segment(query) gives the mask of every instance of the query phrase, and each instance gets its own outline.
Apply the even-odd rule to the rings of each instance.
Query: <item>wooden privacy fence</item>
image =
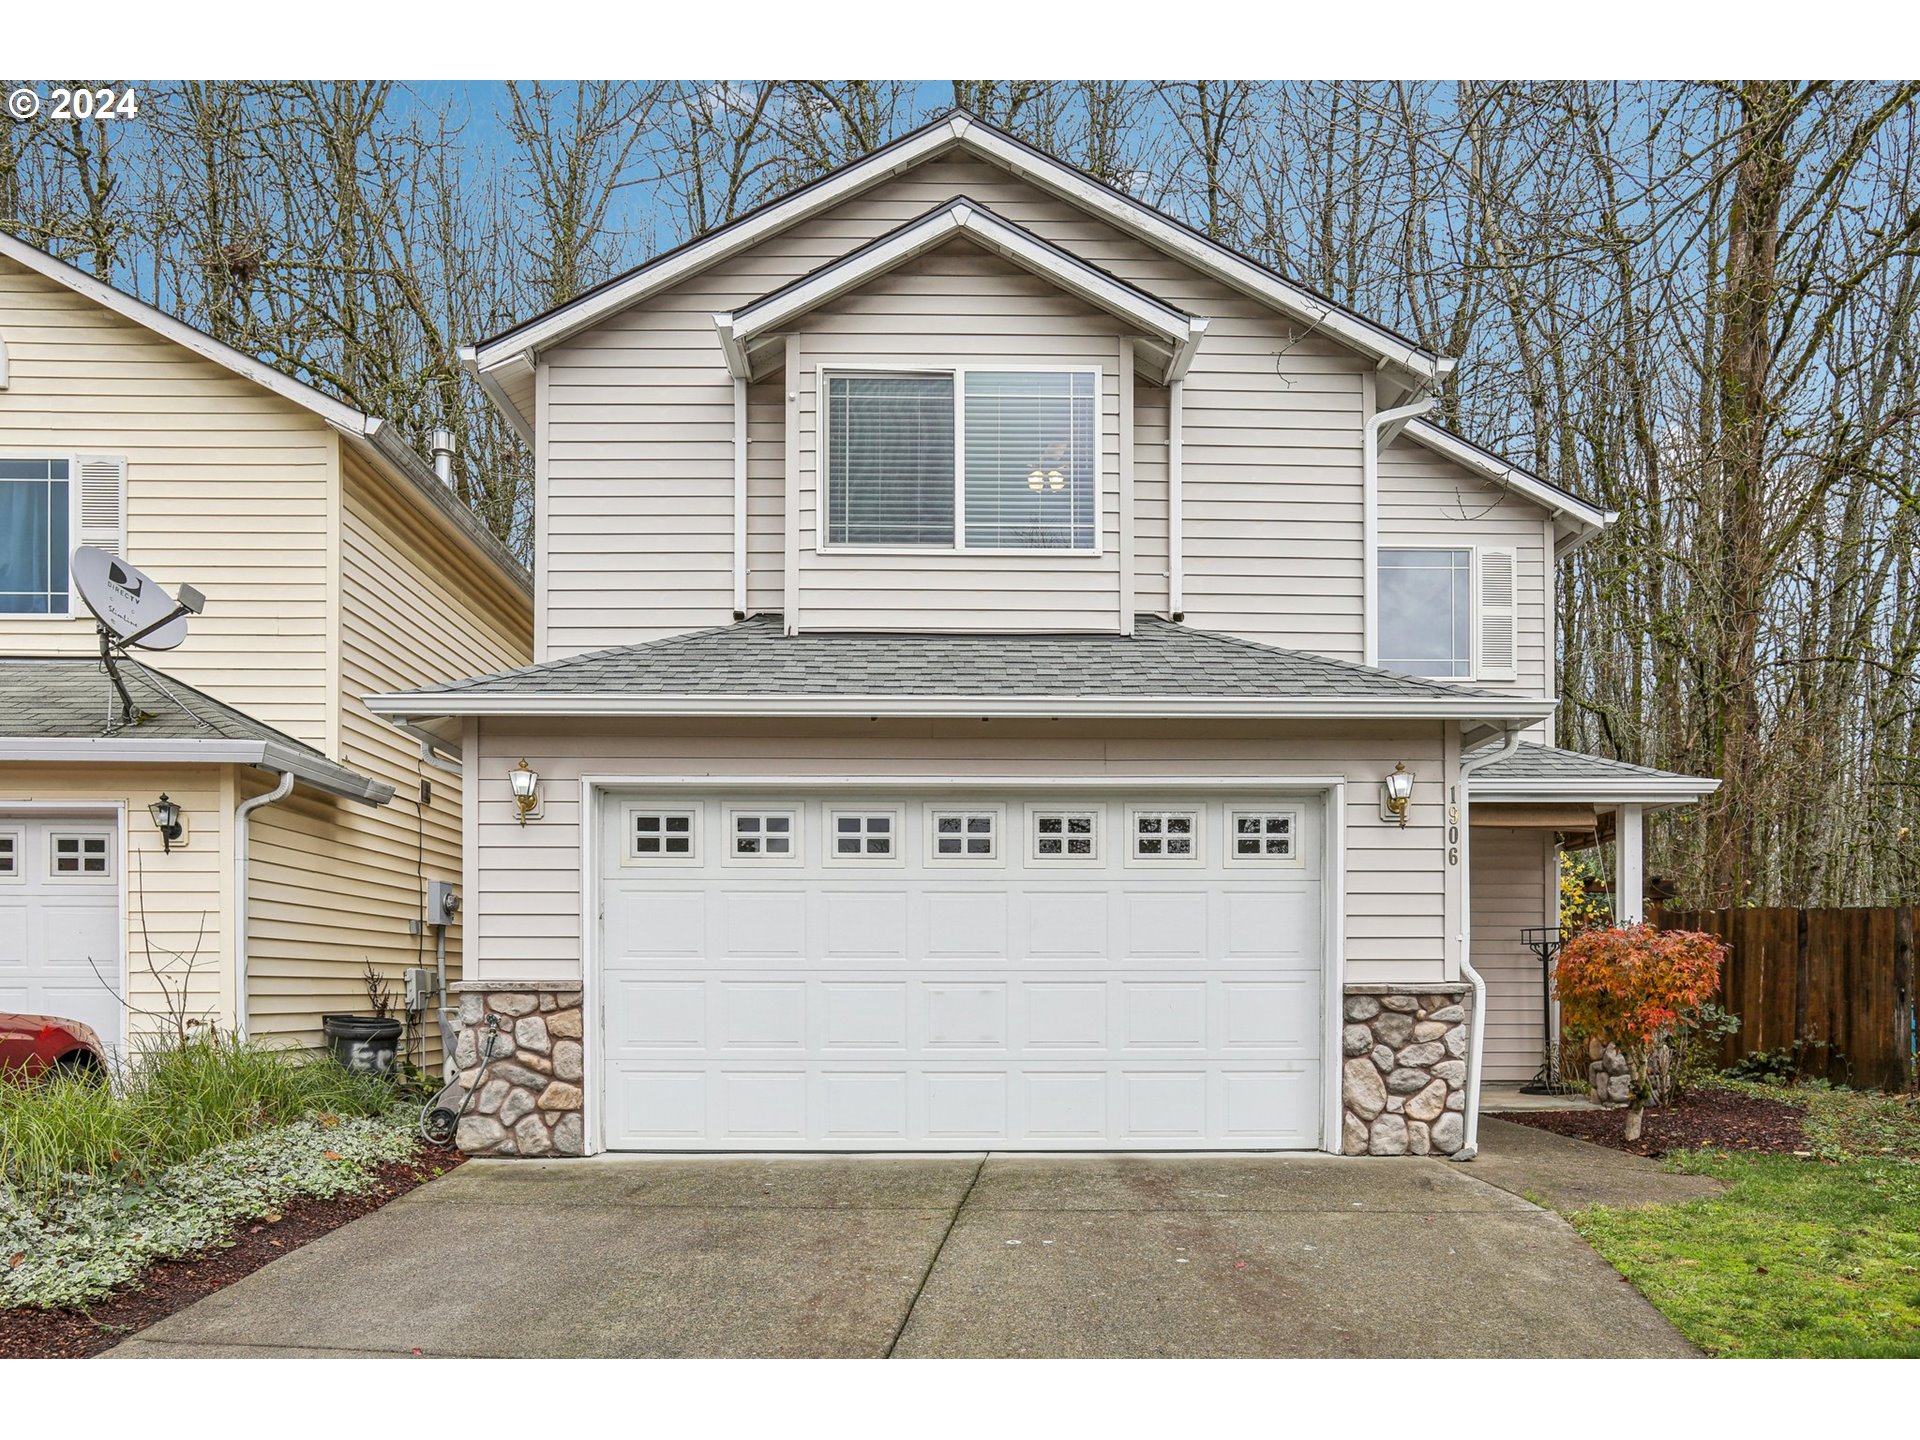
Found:
[[[1915,907],[1795,909],[1786,907],[1691,910],[1661,907],[1653,917],[1660,928],[1702,930],[1727,940],[1732,951],[1723,973],[1721,1005],[1741,1018],[1741,1029],[1723,1042],[1723,1065],[1755,1052],[1794,1051],[1801,1073],[1860,1088],[1915,1089]]]

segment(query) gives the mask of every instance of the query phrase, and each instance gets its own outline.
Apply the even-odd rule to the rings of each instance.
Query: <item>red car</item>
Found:
[[[0,1079],[29,1080],[51,1069],[81,1074],[104,1075],[106,1071],[104,1050],[96,1033],[90,1027],[75,1021],[40,1015],[0,1013]]]

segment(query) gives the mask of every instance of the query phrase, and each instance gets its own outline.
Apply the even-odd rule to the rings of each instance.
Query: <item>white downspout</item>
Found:
[[[1416,418],[1429,412],[1437,402],[1436,397],[1428,395],[1406,405],[1374,414],[1363,429],[1363,663],[1370,666],[1378,665],[1378,463],[1381,434],[1387,426]]]
[[[1169,619],[1178,622],[1184,619],[1183,475],[1184,379],[1174,379],[1169,385],[1168,487],[1169,495]]]
[[[1513,754],[1521,743],[1522,727],[1507,727],[1502,744],[1462,757],[1459,767],[1460,797],[1459,845],[1463,890],[1460,936],[1460,960],[1462,972],[1472,987],[1474,996],[1470,1031],[1465,1113],[1465,1134],[1462,1147],[1452,1159],[1470,1162],[1477,1154],[1477,1132],[1479,1116],[1487,1008],[1487,987],[1483,976],[1472,966],[1470,955],[1472,932],[1471,860],[1470,847],[1471,821],[1469,777],[1472,773],[1497,760]]]
[[[248,1038],[250,1030],[248,998],[249,860],[249,819],[254,811],[282,800],[290,793],[294,783],[292,771],[280,771],[275,789],[242,802],[235,811],[235,872],[234,959],[235,1033],[242,1042]]]

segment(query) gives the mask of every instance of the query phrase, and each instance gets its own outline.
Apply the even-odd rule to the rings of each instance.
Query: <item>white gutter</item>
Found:
[[[1520,697],[1462,696],[1457,698],[1307,699],[1172,696],[1125,699],[1031,696],[851,696],[560,694],[514,695],[429,692],[366,696],[368,709],[385,717],[441,718],[459,716],[564,716],[577,718],[726,716],[744,718],[786,718],[818,716],[928,718],[1094,718],[1215,719],[1336,718],[1341,719],[1492,718],[1505,722],[1540,720],[1552,714],[1557,702]]]
[[[1464,1143],[1453,1159],[1468,1162],[1476,1157],[1488,998],[1486,980],[1471,964],[1471,825],[1469,776],[1476,770],[1516,752],[1521,742],[1521,728],[1509,728],[1502,743],[1462,757],[1460,764],[1460,804],[1459,837],[1460,863],[1463,884],[1460,955],[1461,971],[1472,987],[1474,999],[1470,1030],[1466,1094]]]
[[[282,771],[274,790],[242,802],[235,811],[234,997],[234,1020],[236,1034],[241,1041],[247,1040],[250,1029],[248,995],[249,858],[250,816],[256,810],[283,800],[292,790],[295,777],[291,771]]]
[[[1406,405],[1377,413],[1369,419],[1363,430],[1363,662],[1370,667],[1378,664],[1378,459],[1384,431],[1390,426],[1400,426],[1429,412],[1437,402],[1431,394]]]
[[[387,803],[395,794],[393,787],[301,751],[289,745],[259,740],[197,739],[143,739],[118,737],[90,737],[0,738],[0,761],[91,763],[221,764],[245,765],[280,773],[290,773],[302,783],[333,795],[377,806]]]

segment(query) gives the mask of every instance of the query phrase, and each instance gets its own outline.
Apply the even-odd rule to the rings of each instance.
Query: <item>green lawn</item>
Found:
[[[1807,1089],[1780,1096],[1807,1102],[1810,1153],[1804,1157],[1695,1151],[1671,1158],[1673,1168],[1725,1178],[1732,1187],[1720,1197],[1676,1206],[1629,1210],[1590,1209],[1570,1217],[1583,1236],[1693,1341],[1712,1355],[1750,1357],[1920,1357],[1920,1102],[1907,1098]]]

